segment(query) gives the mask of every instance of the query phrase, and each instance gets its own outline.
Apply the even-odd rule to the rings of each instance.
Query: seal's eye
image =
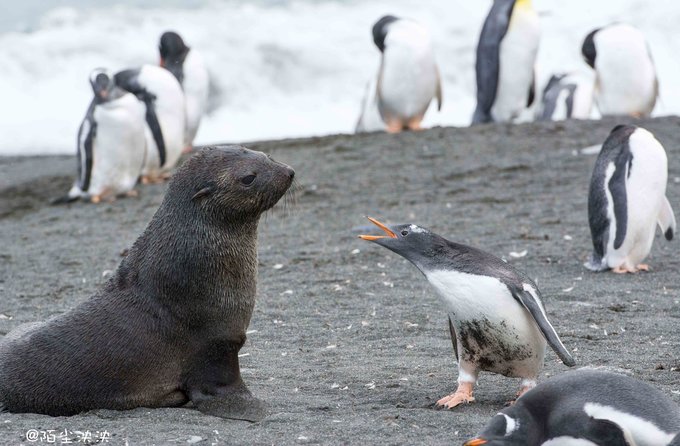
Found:
[[[241,181],[244,185],[248,185],[252,184],[256,177],[255,175],[251,174],[252,175],[248,175],[242,178],[241,177]]]
[[[402,236],[406,236],[410,233],[406,230],[402,230],[401,233]]]

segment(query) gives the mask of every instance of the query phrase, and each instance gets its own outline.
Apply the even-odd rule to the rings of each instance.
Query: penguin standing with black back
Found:
[[[77,145],[78,177],[67,196],[53,201],[54,204],[73,201],[79,198],[86,198],[96,203],[104,199],[108,200],[124,194],[132,194],[144,164],[146,145],[144,122],[144,107],[135,96],[120,88],[115,84],[113,76],[105,69],[99,68],[92,71],[89,79],[94,95],[78,133]]]
[[[651,250],[657,223],[667,240],[671,240],[677,227],[673,211],[665,194],[667,179],[667,159],[665,149],[648,130],[631,125],[621,125],[614,128],[604,143],[596,161],[590,185],[588,201],[588,214],[594,251],[585,266],[592,271],[612,270],[617,273],[635,272],[649,269],[648,265],[641,263]]]
[[[588,119],[591,115],[593,99],[593,78],[579,72],[573,73],[564,73],[551,76],[543,91],[540,105],[537,111],[536,118],[539,121],[555,121],[571,119]]]
[[[209,86],[210,81],[208,71],[201,55],[196,49],[188,47],[179,34],[168,30],[161,36],[159,45],[160,59],[160,66],[164,67],[170,71],[180,83],[184,92],[186,107],[186,114],[185,151],[190,151],[202,118],[207,109]]]
[[[656,103],[659,89],[656,71],[649,47],[642,32],[627,24],[617,23],[593,30],[586,37],[582,46],[582,54],[587,64],[596,71],[595,97],[600,113],[604,116],[628,115],[638,118],[650,116]]]
[[[518,118],[522,112],[533,104],[535,93],[535,63],[540,37],[540,25],[538,16],[532,6],[531,0],[494,0],[492,7],[484,23],[477,47],[476,60],[477,103],[471,124],[495,122],[509,122]]]
[[[383,17],[375,23],[372,29],[373,39],[381,54],[381,61],[375,89],[375,94],[378,111],[388,131],[393,133],[405,130],[418,130],[425,114],[433,98],[437,99],[439,111],[442,104],[442,92],[440,78],[429,31],[422,25],[410,19],[403,19],[388,15]],[[373,102],[365,99],[364,104],[371,107]]]
[[[488,371],[522,379],[519,396],[534,387],[544,361],[546,341],[566,365],[573,366],[575,362],[560,340],[548,319],[536,284],[524,274],[497,257],[475,248],[452,242],[419,226],[408,224],[389,227],[372,218],[368,219],[385,232],[385,236],[361,235],[362,239],[374,242],[406,258],[420,270],[442,298],[450,311],[449,326],[459,371],[457,391],[439,400],[436,405],[452,408],[460,404],[474,402],[473,387],[480,371]]]
[[[513,406],[503,409],[491,419],[476,438],[465,442],[465,446],[680,446],[680,408],[669,398],[657,389],[648,384],[624,375],[590,369],[579,369],[550,378],[518,399]]]
[[[176,78],[167,70],[158,66],[150,65],[144,65],[138,69],[130,69],[119,72],[115,75],[115,84],[134,94],[144,104],[146,112],[146,126],[147,148],[145,165],[142,171],[142,181],[145,183],[162,181],[167,178],[181,156],[184,147],[186,119],[185,98],[180,85]]]

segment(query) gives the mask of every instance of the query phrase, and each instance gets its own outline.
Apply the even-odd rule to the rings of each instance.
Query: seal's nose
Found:
[[[295,175],[295,171],[292,168],[288,167],[287,168],[287,173],[289,177],[291,180],[293,179]]]

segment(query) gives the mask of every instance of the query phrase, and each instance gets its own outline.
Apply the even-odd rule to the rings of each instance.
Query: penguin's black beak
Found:
[[[476,438],[466,442],[463,446],[479,446],[483,445],[487,443],[487,440],[485,440],[480,438]]]
[[[364,240],[370,241],[374,241],[379,239],[390,238],[397,238],[397,235],[388,227],[384,224],[370,217],[367,217],[370,221],[384,231],[387,235],[383,236],[365,235],[359,235],[358,237]]]

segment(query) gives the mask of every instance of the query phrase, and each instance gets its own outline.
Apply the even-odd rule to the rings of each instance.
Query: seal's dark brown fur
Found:
[[[112,278],[90,299],[68,312],[45,322],[21,327],[7,335],[0,344],[0,404],[11,412],[33,412],[54,415],[69,415],[95,408],[126,409],[137,407],[179,406],[191,400],[200,411],[221,417],[254,420],[260,419],[265,413],[263,405],[252,396],[240,378],[238,352],[243,344],[255,301],[257,266],[257,227],[260,215],[275,204],[291,185],[294,173],[290,167],[272,160],[267,155],[235,146],[204,149],[188,160],[173,177],[164,200],[146,229],[134,244]]]

